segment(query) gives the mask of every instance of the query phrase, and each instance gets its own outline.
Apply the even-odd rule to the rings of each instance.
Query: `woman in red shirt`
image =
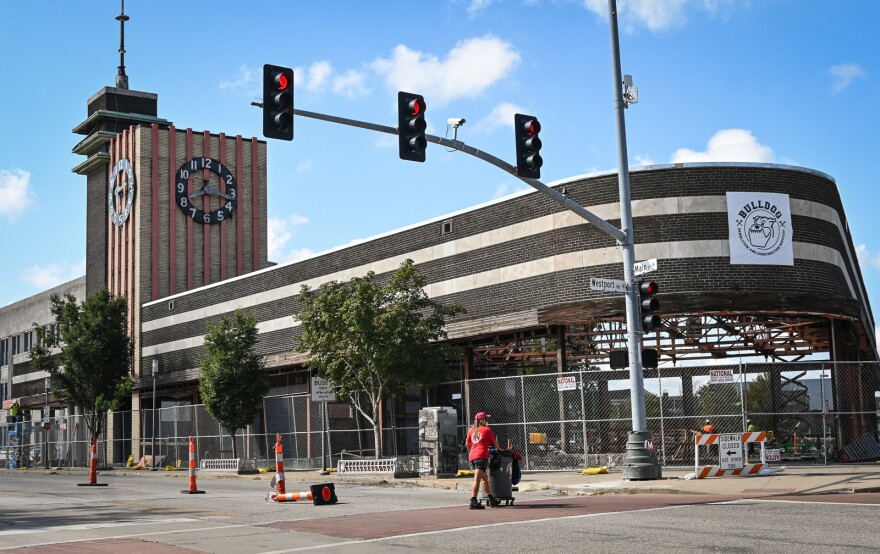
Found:
[[[488,426],[487,421],[491,416],[482,411],[476,414],[473,426],[469,429],[465,443],[469,451],[470,466],[474,472],[474,480],[470,505],[470,509],[484,509],[483,505],[478,501],[477,496],[479,492],[480,482],[482,481],[484,490],[488,496],[490,506],[498,505],[491,494],[487,474],[489,455],[489,447],[493,445],[497,452],[501,450],[494,433]]]

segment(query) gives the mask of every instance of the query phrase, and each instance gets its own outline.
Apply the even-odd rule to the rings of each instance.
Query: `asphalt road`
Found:
[[[482,550],[501,552],[729,552],[878,552],[880,538],[874,529],[880,513],[880,494],[847,494],[745,499],[719,496],[660,494],[581,496],[554,495],[551,491],[516,493],[515,505],[479,511],[467,510],[467,493],[418,487],[337,485],[338,505],[316,507],[310,503],[266,503],[267,480],[232,478],[199,479],[200,496],[179,493],[187,488],[184,474],[101,475],[107,487],[76,487],[85,480],[83,474],[42,475],[20,471],[0,471],[0,549],[31,553],[60,552],[136,552],[140,554],[197,552],[274,553],[319,550],[330,552],[456,552]],[[289,481],[288,492],[298,491],[298,484]]]

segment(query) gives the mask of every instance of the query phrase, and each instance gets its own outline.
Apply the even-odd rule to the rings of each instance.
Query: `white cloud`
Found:
[[[303,83],[306,89],[313,91],[319,91],[324,87],[333,71],[332,65],[326,61],[320,61],[312,64],[306,71],[302,72],[303,76]]]
[[[339,76],[333,78],[332,92],[351,98],[365,94],[368,90],[364,83],[366,75],[362,72],[353,70],[349,70]]]
[[[866,267],[872,267],[880,271],[880,254],[871,254],[868,250],[866,244],[860,244],[856,246],[856,252],[860,267],[864,269]]]
[[[255,90],[259,87],[259,80],[261,77],[261,70],[255,68],[251,68],[246,65],[240,65],[238,76],[233,80],[220,80],[219,89],[226,90],[240,91],[249,93]]]
[[[365,94],[369,91],[365,84],[366,75],[363,71],[349,70],[339,75],[329,61],[323,60],[311,64],[308,68],[294,67],[294,81],[296,87],[316,93],[330,92],[351,98]]]
[[[312,160],[305,160],[300,162],[297,166],[296,171],[300,173],[309,172],[312,168]]]
[[[81,277],[85,274],[85,258],[79,262],[72,264],[63,263],[61,264],[51,264],[43,266],[32,266],[24,269],[20,276],[21,280],[39,289],[43,290],[51,288],[76,278]]]
[[[473,17],[478,13],[484,10],[493,3],[493,0],[471,0],[466,10],[469,16]]]
[[[650,157],[641,155],[635,155],[635,161],[637,166],[646,166],[655,165],[655,163]]]
[[[267,227],[268,233],[268,258],[274,262],[280,263],[302,259],[315,253],[307,248],[289,248],[288,244],[295,234],[293,227],[306,224],[308,223],[308,218],[300,215],[294,214],[284,218],[269,218]]]
[[[507,102],[496,105],[489,114],[476,123],[475,128],[475,132],[489,132],[494,130],[499,127],[506,126],[512,128],[514,123],[514,115],[517,113],[528,113],[527,110],[515,104]]]
[[[492,196],[492,199],[496,199],[518,192],[532,188],[527,185],[505,182],[499,184],[496,188]]]
[[[34,201],[33,194],[30,188],[30,173],[26,171],[16,168],[11,170],[0,170],[0,215],[5,215],[12,219],[24,211]]]
[[[706,162],[747,162],[770,163],[774,161],[774,153],[770,147],[760,144],[750,131],[742,129],[725,129],[717,132],[709,141],[705,151],[700,152],[685,148],[678,149],[672,156],[671,163]]]
[[[685,26],[687,22],[687,14],[701,9],[713,16],[723,15],[728,7],[738,6],[737,0],[617,0],[618,24],[630,32],[642,26],[653,32],[657,32]],[[608,17],[608,0],[583,0],[584,6],[604,18]]]
[[[834,80],[832,87],[832,94],[836,94],[848,88],[856,78],[864,78],[867,74],[865,70],[857,64],[839,64],[830,67],[827,72]]]
[[[395,46],[389,59],[378,58],[370,66],[385,78],[386,85],[393,90],[416,92],[430,98],[432,105],[439,106],[456,99],[477,97],[489,87],[509,75],[522,58],[511,44],[489,34],[481,37],[461,41],[442,58],[410,49],[404,45]]]

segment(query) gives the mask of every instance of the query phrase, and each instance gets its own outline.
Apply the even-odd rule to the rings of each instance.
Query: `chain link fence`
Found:
[[[779,448],[782,460],[824,463],[880,458],[876,443],[880,405],[880,363],[814,363],[746,364],[663,368],[644,371],[646,421],[654,437],[657,457],[663,466],[687,466],[694,461],[694,435],[709,421],[716,433],[746,432],[748,421],[769,435],[768,448]],[[457,409],[461,444],[473,414],[482,410],[493,415],[491,424],[502,446],[509,444],[522,455],[524,471],[563,470],[620,465],[631,425],[631,389],[628,371],[586,370],[450,382],[418,391],[407,399],[385,403],[381,421],[382,453],[387,457],[418,456],[418,410],[425,406],[451,406]],[[261,414],[235,437],[237,455],[252,467],[274,467],[275,435],[281,435],[286,468],[299,469],[334,467],[339,459],[373,458],[376,444],[372,423],[346,402],[313,402],[308,394],[265,397]],[[140,454],[151,455],[154,443],[161,465],[187,466],[189,437],[193,436],[198,458],[233,458],[232,440],[202,405],[178,405],[154,410],[140,410]],[[0,452],[8,467],[42,465],[43,444],[48,437],[49,466],[85,466],[88,461],[88,437],[81,416],[53,417],[48,432],[43,430],[37,410],[32,421],[8,422],[0,430]],[[99,464],[124,464],[132,450],[132,412],[112,413],[113,440],[99,439]]]

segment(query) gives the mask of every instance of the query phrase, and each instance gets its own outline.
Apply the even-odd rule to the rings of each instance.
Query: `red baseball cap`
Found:
[[[479,420],[491,418],[492,416],[484,412],[478,412],[475,417],[476,420]]]

